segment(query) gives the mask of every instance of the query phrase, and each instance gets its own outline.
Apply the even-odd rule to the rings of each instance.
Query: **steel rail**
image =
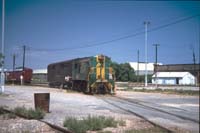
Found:
[[[200,124],[200,122],[197,120],[183,116],[176,114],[165,111],[161,109],[160,109],[150,106],[142,104],[143,103],[136,102],[127,98],[125,98],[114,96],[115,97],[128,102],[131,103],[140,105],[144,107],[150,108],[157,111],[171,115],[179,118],[185,120],[191,121],[195,123]]]
[[[129,109],[126,109],[120,106],[109,101],[105,99],[104,98],[106,97],[102,98],[102,96],[98,96],[96,97],[111,105],[124,111],[134,115],[143,119],[153,125],[153,126],[158,127],[165,130],[169,133],[172,133],[175,132],[167,128],[152,121],[151,121],[147,118]]]

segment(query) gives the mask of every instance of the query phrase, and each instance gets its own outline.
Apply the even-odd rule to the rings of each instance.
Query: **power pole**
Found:
[[[145,21],[144,23],[145,27],[145,87],[149,86],[148,85],[147,80],[148,82],[147,75],[148,72],[147,67],[148,60],[147,57],[148,53],[147,46],[147,31],[148,25],[151,23],[149,21]]]
[[[196,61],[194,49],[193,50],[193,63],[195,66],[196,62]]]
[[[15,68],[15,60],[16,56],[17,55],[13,54],[13,68],[12,79],[12,83],[14,86],[14,79],[15,81],[14,77],[15,78],[14,74]]]
[[[5,19],[4,21],[5,17],[5,0],[2,0],[2,47],[1,51],[2,49],[1,53],[3,57],[2,56],[1,62],[1,66],[2,64],[1,69],[1,89],[0,93],[3,93],[4,91],[5,80],[4,67],[4,38],[5,40],[4,35],[4,25]]]
[[[158,46],[161,46],[158,44],[153,44],[154,47],[155,45],[155,65],[154,63],[155,69],[154,67],[155,73],[155,77],[156,87],[156,89],[158,85],[157,84],[157,52]]]
[[[137,52],[137,82],[139,82],[139,49]]]
[[[23,45],[23,70],[24,72],[25,64],[25,55],[26,47],[27,46]]]

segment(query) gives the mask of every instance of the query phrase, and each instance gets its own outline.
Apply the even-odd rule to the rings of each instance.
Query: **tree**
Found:
[[[0,53],[0,66],[1,68],[4,63],[3,60],[4,57],[2,53]]]
[[[129,63],[125,63],[119,64],[115,62],[113,62],[111,66],[112,66],[115,72],[116,80],[119,81],[136,81],[135,71],[134,70],[130,65]]]

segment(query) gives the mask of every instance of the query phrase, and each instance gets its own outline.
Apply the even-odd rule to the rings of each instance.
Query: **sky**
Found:
[[[47,65],[51,63],[65,60],[90,56],[95,56],[99,54],[103,54],[108,56],[114,61],[119,63],[132,62],[137,62],[137,52],[139,49],[140,55],[140,62],[145,62],[145,57],[144,49],[145,47],[145,30],[144,21],[149,21],[147,37],[148,53],[148,62],[155,62],[155,48],[152,44],[159,44],[158,51],[158,62],[165,64],[184,64],[193,63],[193,50],[196,58],[196,63],[199,63],[200,35],[200,2],[196,1],[126,1],[88,0],[84,1],[60,0],[5,0],[5,68],[12,69],[13,61],[13,54],[16,54],[16,67],[22,66],[23,52],[22,45],[26,46],[25,66],[35,69],[47,68]],[[2,18],[2,11],[0,11],[0,18]],[[2,10],[2,0],[0,6]]]

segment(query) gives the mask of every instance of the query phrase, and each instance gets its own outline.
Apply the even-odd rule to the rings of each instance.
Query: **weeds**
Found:
[[[38,108],[35,110],[31,108],[30,109],[26,109],[23,105],[23,107],[17,107],[12,111],[16,114],[22,116],[28,119],[42,119],[45,115],[45,114],[42,110]]]
[[[121,119],[121,120],[118,121],[119,126],[126,126],[126,121],[125,121]]]
[[[110,127],[117,127],[118,125],[122,125],[123,122],[123,126],[125,122],[120,121],[120,122],[116,121],[115,119],[111,117],[97,116],[90,116],[90,115],[86,118],[81,119],[83,120],[79,120],[73,117],[71,117],[65,118],[64,125],[63,123],[64,127],[66,127],[70,130],[77,133],[84,133],[89,130],[93,131],[102,130],[103,128]]]

